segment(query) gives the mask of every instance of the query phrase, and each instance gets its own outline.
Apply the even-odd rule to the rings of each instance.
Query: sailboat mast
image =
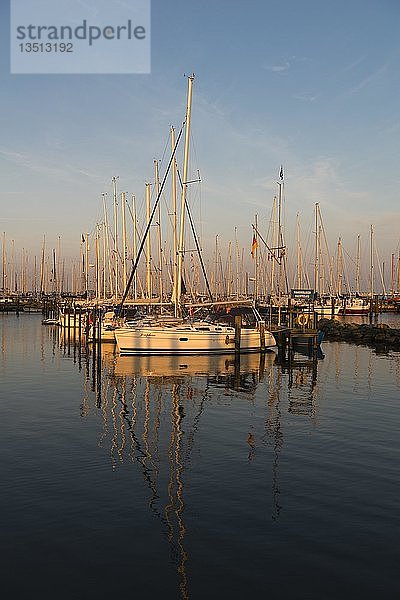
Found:
[[[343,263],[342,246],[341,237],[338,238],[337,250],[337,254],[336,275],[336,280],[337,294],[340,295],[342,294],[343,271]]]
[[[102,193],[103,203],[104,218],[103,223],[103,244],[102,277],[102,295],[103,299],[106,299],[107,282],[106,278],[107,268],[106,270],[107,252],[107,234],[106,211],[106,200],[105,202],[106,193]]]
[[[163,269],[162,258],[163,260],[162,251],[162,243],[161,220],[161,203],[158,203],[158,225],[157,229],[158,241],[158,263],[159,283],[158,288],[160,302],[161,304],[163,299]],[[158,160],[154,160],[155,172],[155,178],[156,198],[159,194],[160,185],[159,176],[159,165]],[[162,313],[162,304],[160,305],[160,310]]]
[[[274,253],[277,252],[278,243],[277,224],[276,220],[277,204],[277,199],[274,195],[273,201],[272,212],[271,216],[272,226],[272,246]],[[271,269],[270,276],[271,274],[270,284],[270,288],[271,296],[275,294],[276,289],[275,288],[275,260],[271,260]]]
[[[116,184],[118,176],[112,176],[113,190],[113,197],[114,219],[114,269],[115,281],[114,285],[115,297],[117,300],[118,296],[118,280],[119,276],[118,267],[118,226],[117,203],[117,186]]]
[[[45,289],[44,277],[45,259],[45,234],[43,237],[42,251],[41,255],[40,276],[40,296],[44,295]]]
[[[314,291],[316,295],[319,293],[319,234],[318,211],[319,203],[316,203],[315,206],[315,256],[314,279]]]
[[[357,247],[356,268],[356,293],[359,294],[360,290],[360,253],[361,249],[360,242],[360,235],[358,235],[357,238]]]
[[[235,242],[236,262],[236,298],[238,301],[239,297],[239,266],[240,256],[238,244],[237,231],[237,227],[235,227]]]
[[[171,170],[172,192],[172,202],[173,224],[173,292],[174,312],[174,316],[177,317],[179,312],[178,305],[177,289],[178,271],[178,248],[177,225],[177,199],[176,176],[176,159],[174,154],[173,156]],[[171,151],[174,152],[175,144],[175,130],[173,126],[171,126]]]
[[[374,294],[374,273],[373,252],[373,227],[371,224],[370,229],[370,289],[371,301],[372,301]]]
[[[185,142],[184,151],[183,176],[180,220],[179,243],[177,285],[177,301],[180,302],[182,293],[183,257],[184,259],[184,235],[185,213],[185,205],[188,176],[189,146],[190,135],[191,115],[192,91],[194,75],[190,75],[188,79],[187,108],[186,113]]]
[[[136,259],[137,253],[137,227],[136,204],[136,198],[134,194],[132,194],[132,201],[133,223],[133,261],[137,260]],[[134,299],[138,298],[137,297],[137,274],[135,271],[134,278]]]
[[[87,231],[86,235],[85,254],[85,289],[86,299],[89,299],[89,234]]]
[[[296,218],[296,223],[297,245],[297,271],[296,276],[297,274],[296,286],[299,290],[301,288],[302,274],[301,254],[300,235],[300,230],[299,213],[297,213]]]
[[[7,296],[6,295],[6,282],[7,278],[6,259],[6,234],[7,233],[3,232],[3,264],[2,281],[3,297]]]
[[[100,226],[97,222],[96,226],[95,247],[95,256],[96,282],[95,280],[96,299],[97,303],[100,299],[101,293],[100,291],[101,289],[100,266],[100,259],[99,236],[99,230]]]
[[[126,288],[127,278],[126,260],[127,256],[126,232],[126,216],[125,209],[126,201],[125,192],[121,192],[121,214],[122,240],[122,256],[123,278],[123,285],[124,289]]]
[[[146,281],[147,297],[150,301],[152,296],[151,275],[151,245],[150,228],[149,230],[147,240],[147,245],[146,254],[147,252],[146,261]],[[146,211],[147,225],[149,228],[151,215],[150,210],[150,183],[146,183]]]
[[[258,299],[258,243],[255,247],[254,258],[254,292],[253,301],[255,307]],[[256,228],[255,235],[257,235],[258,227],[258,216],[256,213],[255,218],[255,226]]]

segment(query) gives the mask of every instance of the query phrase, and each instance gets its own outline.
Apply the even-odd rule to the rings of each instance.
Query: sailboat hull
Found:
[[[115,335],[118,351],[122,354],[141,354],[146,355],[159,354],[180,354],[184,355],[199,354],[227,354],[235,352],[235,329],[230,327],[202,327],[196,328],[181,326],[183,327],[155,327],[121,328],[115,330]],[[260,332],[257,328],[241,329],[240,346],[240,352],[259,352],[261,348]],[[265,331],[265,349],[276,345],[275,339],[270,332]]]

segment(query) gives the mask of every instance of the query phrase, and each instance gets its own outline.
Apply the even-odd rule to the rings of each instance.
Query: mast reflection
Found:
[[[258,459],[257,448],[260,443],[272,447],[271,481],[272,495],[271,517],[278,520],[282,507],[279,479],[280,457],[284,443],[282,420],[284,402],[288,401],[286,413],[308,417],[313,415],[317,375],[317,363],[311,363],[305,359],[281,363],[275,353],[255,354],[243,354],[239,360],[224,356],[120,356],[115,354],[113,348],[103,345],[101,357],[101,368],[94,378],[92,370],[98,366],[88,352],[84,358],[84,396],[82,416],[88,416],[90,404],[100,411],[102,427],[98,442],[101,447],[109,447],[112,470],[129,461],[138,465],[149,491],[148,506],[161,525],[161,533],[169,542],[171,562],[175,565],[180,598],[190,598],[188,567],[190,561],[187,540],[185,493],[188,487],[188,470],[207,406],[219,398],[234,398],[248,402],[252,414],[260,403],[264,418],[249,424],[245,434],[248,463]],[[98,383],[95,391],[90,384],[94,379]]]

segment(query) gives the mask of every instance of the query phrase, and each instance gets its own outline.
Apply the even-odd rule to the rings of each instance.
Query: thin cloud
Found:
[[[344,96],[346,97],[352,96],[356,94],[363,89],[377,80],[386,72],[388,67],[388,63],[385,63],[377,69],[362,79],[357,82],[354,86],[348,89]]]
[[[300,94],[295,94],[294,97],[296,99],[305,102],[314,102],[317,98],[317,96],[311,94],[305,93],[298,93]]]
[[[268,65],[264,66],[264,69],[276,73],[286,71],[291,68],[291,64],[288,60],[278,64],[272,65]]]

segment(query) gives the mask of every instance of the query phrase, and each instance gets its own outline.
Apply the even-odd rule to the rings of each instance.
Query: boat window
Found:
[[[179,337],[179,341],[188,341],[188,338],[186,337],[182,338],[184,337],[180,338]]]

